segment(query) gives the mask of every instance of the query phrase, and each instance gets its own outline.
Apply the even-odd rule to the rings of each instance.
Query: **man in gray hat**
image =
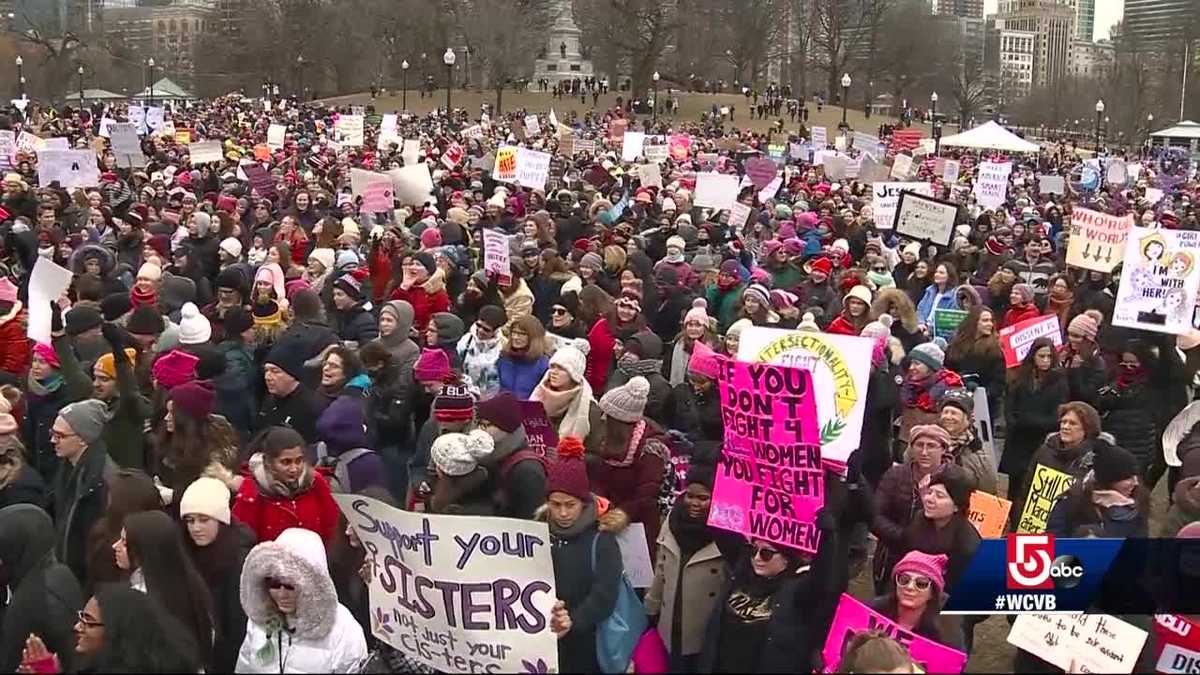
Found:
[[[110,415],[105,403],[97,399],[86,399],[63,407],[52,425],[50,436],[57,456],[62,460],[50,486],[48,510],[54,517],[56,532],[55,552],[58,559],[69,566],[79,580],[87,579],[86,539],[96,521],[104,515],[108,500],[106,478],[114,477],[119,467],[109,458],[102,436]]]

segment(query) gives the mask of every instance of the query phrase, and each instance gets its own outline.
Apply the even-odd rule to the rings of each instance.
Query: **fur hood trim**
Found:
[[[609,501],[605,498],[593,495],[598,515],[597,520],[597,526],[600,531],[610,532],[616,535],[626,529],[630,523],[629,517],[625,511],[611,506]],[[546,522],[548,518],[548,506],[544,503],[534,512],[534,520]]]
[[[296,613],[291,622],[291,627],[298,638],[319,641],[329,634],[335,625],[339,605],[335,587],[329,575],[324,545],[319,535],[307,529],[293,528],[284,531],[275,541],[259,543],[246,556],[241,578],[240,600],[248,618],[270,635],[284,627],[283,618],[270,597],[266,583],[268,578],[279,579],[295,585],[298,593]]]
[[[877,293],[871,307],[871,316],[877,318],[884,313],[890,314],[901,322],[902,326],[910,333],[918,330],[916,307],[905,291],[898,288],[886,288]]]

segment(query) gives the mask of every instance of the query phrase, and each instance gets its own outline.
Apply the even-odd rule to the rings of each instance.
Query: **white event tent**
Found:
[[[940,143],[941,147],[963,147],[977,149],[985,149],[1000,150],[1010,152],[1020,152],[1033,153],[1039,151],[1040,146],[1036,144],[1025,140],[993,121],[989,121],[982,125],[958,134],[942,138]]]

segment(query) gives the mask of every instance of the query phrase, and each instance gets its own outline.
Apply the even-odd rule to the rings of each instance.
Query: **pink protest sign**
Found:
[[[527,438],[528,447],[544,457],[552,457],[556,456],[558,437],[556,428],[550,424],[543,404],[539,401],[520,401],[520,406],[522,417],[522,426]]]
[[[822,654],[826,673],[837,673],[846,641],[859,632],[876,629],[891,637],[906,647],[922,673],[961,673],[967,661],[966,654],[916,634],[906,629],[847,594],[843,594],[832,622]]]
[[[393,199],[393,187],[390,180],[384,181],[374,181],[367,184],[363,192],[362,211],[369,213],[390,212],[394,206]]]
[[[720,359],[719,385],[725,441],[718,467],[708,524],[808,552],[815,552],[819,542],[819,531],[814,523],[816,513],[823,504],[824,499],[816,405],[810,372],[793,367]]]
[[[670,136],[668,142],[668,151],[671,158],[676,161],[683,161],[687,159],[690,153],[691,145],[691,136],[684,134],[676,134]]]

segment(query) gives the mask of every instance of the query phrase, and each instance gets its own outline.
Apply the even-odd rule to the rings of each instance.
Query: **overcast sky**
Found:
[[[1095,0],[1095,23],[1093,39],[1108,39],[1110,28],[1122,18],[1124,0]],[[985,14],[991,14],[997,12],[998,0],[985,0]]]

